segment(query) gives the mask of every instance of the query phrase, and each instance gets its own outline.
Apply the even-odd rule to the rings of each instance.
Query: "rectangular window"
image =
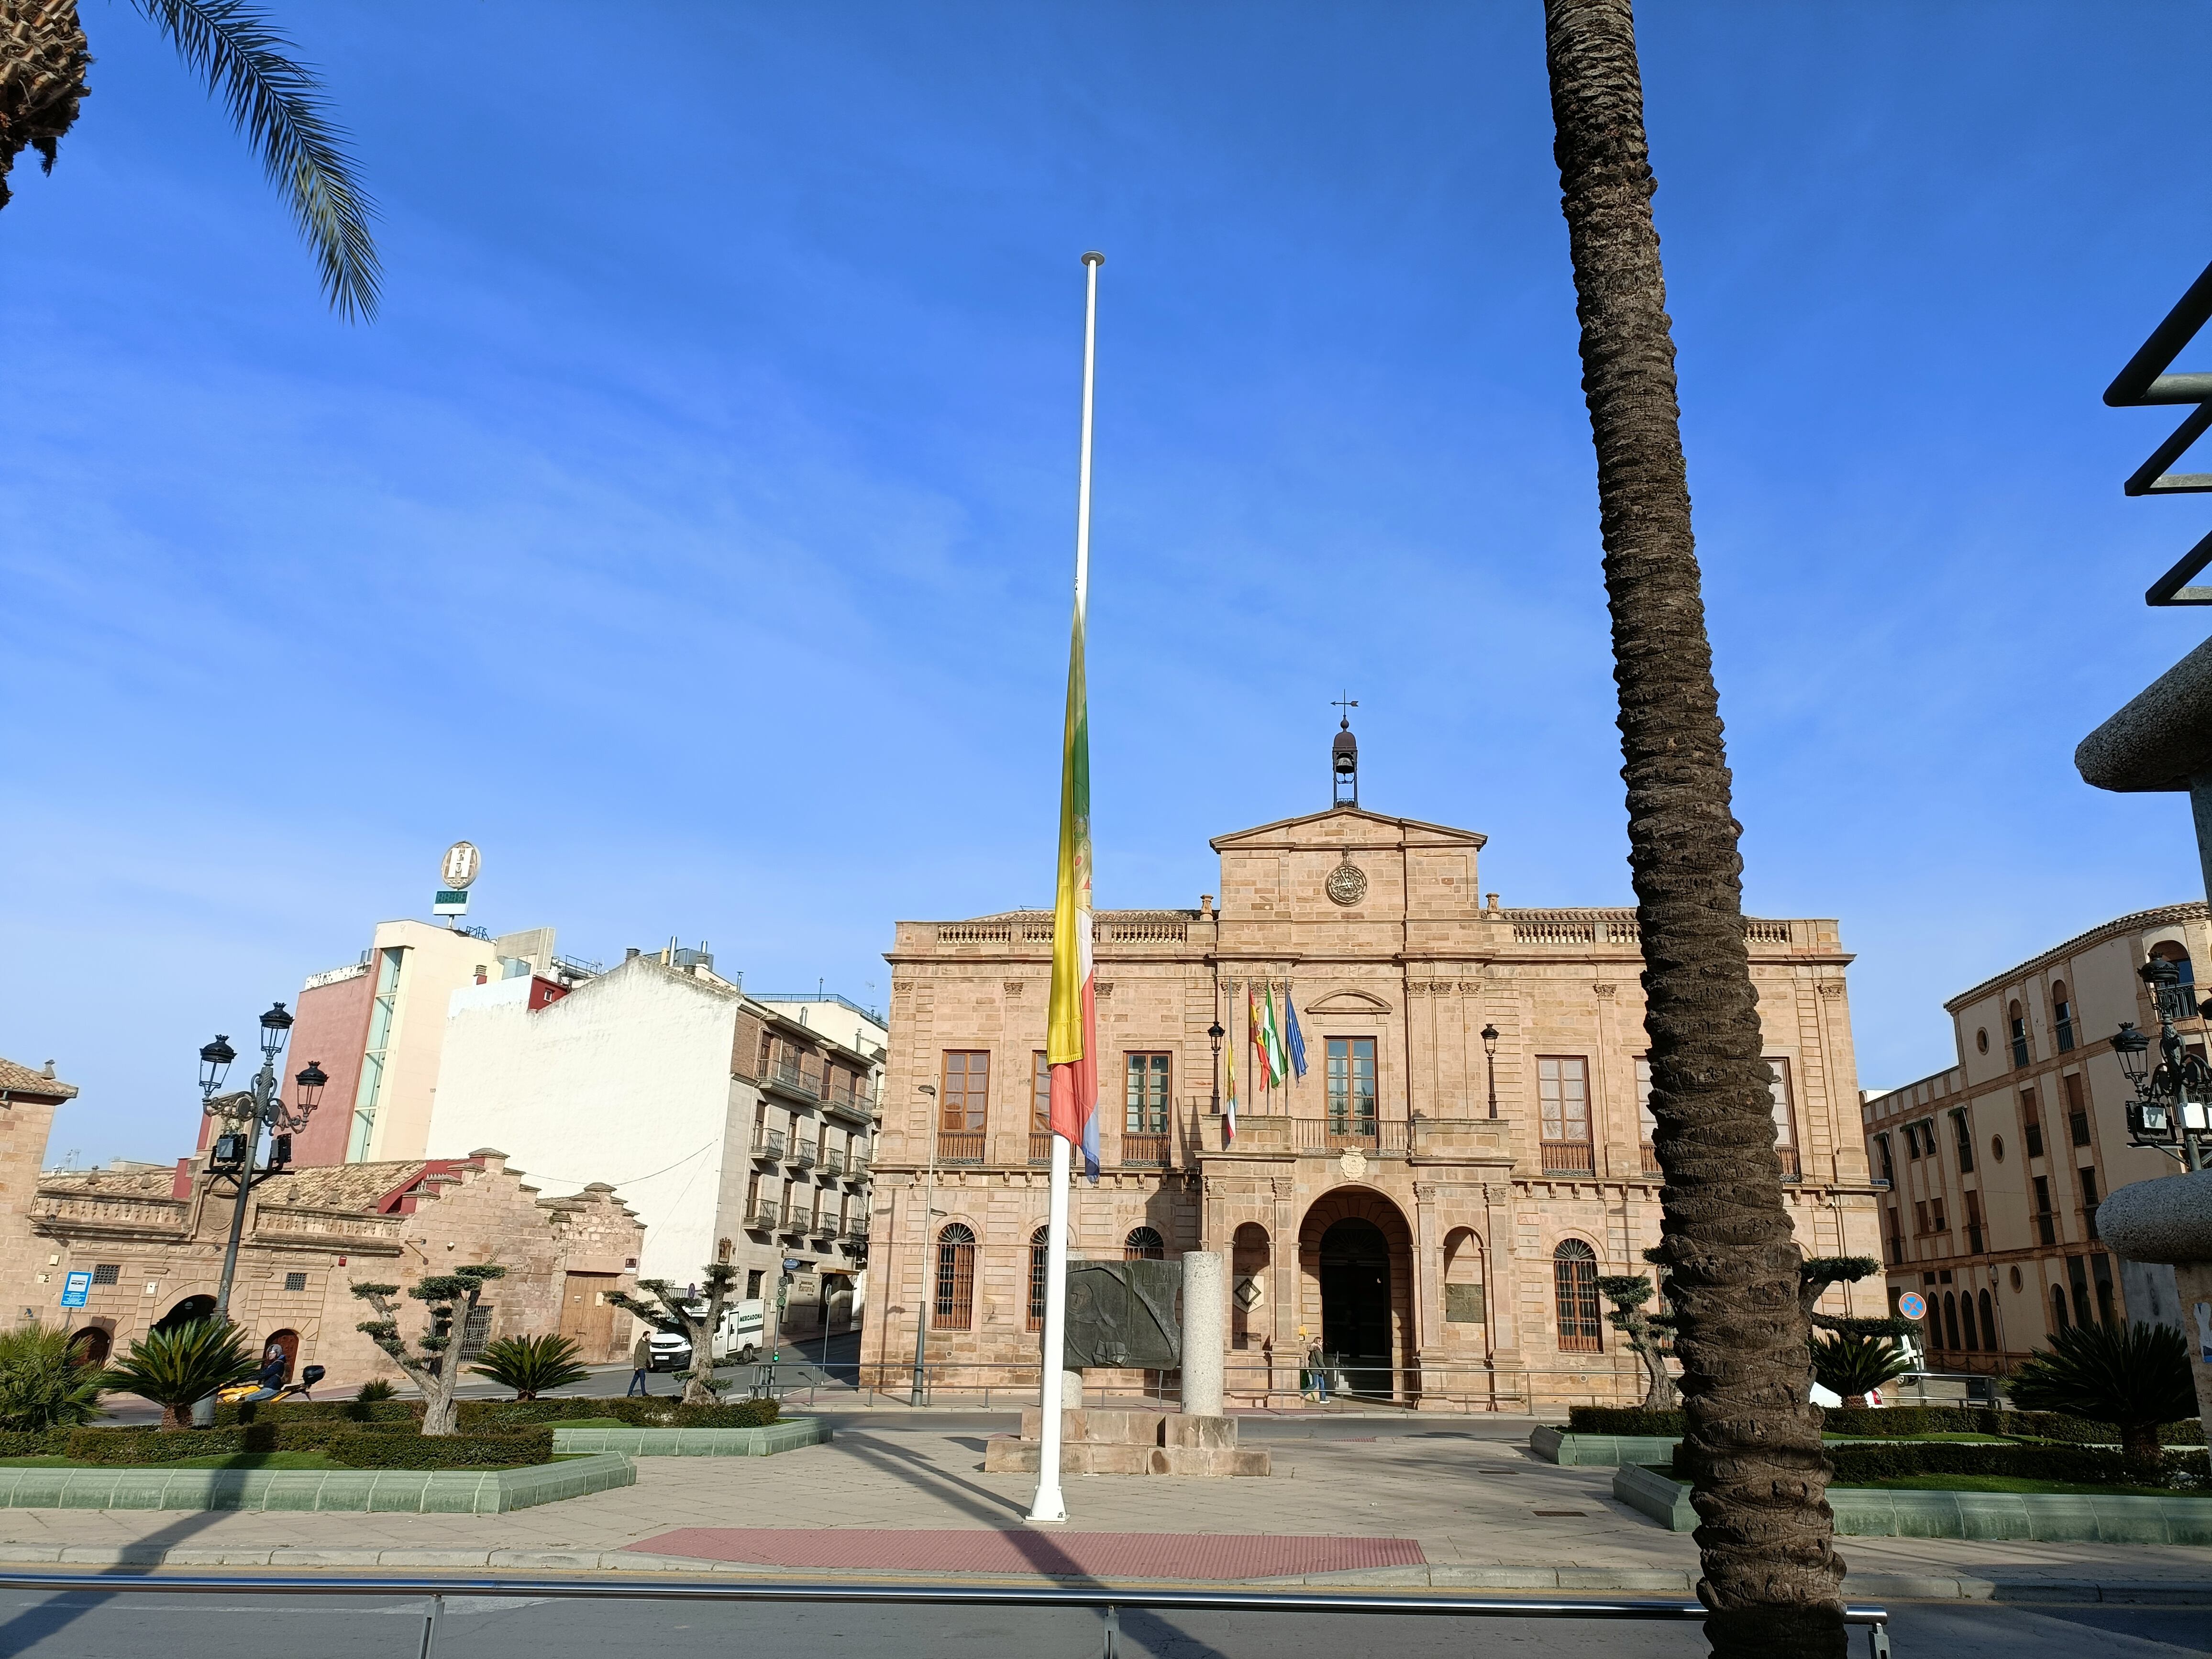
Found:
[[[396,999],[405,947],[387,947],[381,954],[362,1071],[359,1078],[346,1159],[354,1164],[366,1160],[369,1154],[396,1006]]]
[[[2100,1238],[2097,1224],[2097,1212],[2100,1200],[2097,1172],[2094,1167],[2083,1167],[2079,1170],[2086,1237],[2092,1241]]]
[[[1964,1194],[1966,1214],[1967,1248],[1969,1254],[1981,1255],[1984,1249],[1984,1223],[1978,1193],[1969,1191]]]
[[[2062,993],[2054,1002],[2054,1033],[2058,1051],[2062,1053],[2071,1052],[2075,1045],[2071,1003]]]
[[[1376,1117],[1376,1041],[1372,1038],[1331,1038],[1326,1041],[1326,1079],[1329,1131],[1337,1133],[1374,1134]]]
[[[1581,1057],[1540,1056],[1537,1061],[1539,1082],[1541,1137],[1547,1143],[1589,1144],[1591,1139],[1586,1060]]]
[[[94,1268],[93,1281],[94,1285],[112,1285],[118,1283],[119,1277],[119,1264],[106,1263],[97,1263]]]
[[[2088,1146],[2092,1142],[2082,1077],[2079,1073],[2069,1073],[2062,1078],[2061,1082],[2067,1108],[2071,1140],[2075,1146]]]
[[[1944,1200],[1939,1196],[1929,1200],[1929,1214],[1933,1231],[1939,1233],[1948,1231]]]
[[[1899,1209],[1893,1205],[1887,1209],[1887,1239],[1889,1261],[1893,1265],[1902,1262],[1905,1258]]]
[[[2057,1244],[2056,1226],[2048,1176],[2039,1175],[2033,1177],[2037,1229],[2040,1243],[2047,1248]]]
[[[1895,1176],[1890,1135],[1885,1133],[1875,1136],[1880,1176],[1884,1182],[1894,1185]]]
[[[480,1305],[468,1312],[461,1336],[459,1356],[463,1360],[480,1358],[490,1338],[495,1309],[490,1306]]]
[[[2040,1123],[2038,1096],[2033,1089],[2022,1091],[2020,1099],[2023,1135],[2027,1156],[2032,1158],[2042,1157],[2044,1153],[2042,1127]]]
[[[1030,1081],[1030,1127],[1033,1133],[1048,1133],[1050,1127],[1050,1067],[1047,1050],[1036,1050],[1033,1052]]]
[[[764,1269],[749,1270],[746,1277],[745,1300],[759,1299],[761,1293],[764,1273]]]
[[[2017,1068],[2027,1066],[2032,1061],[2025,1013],[2013,1016],[2008,1020],[2009,1041],[2014,1066]]]
[[[307,1274],[303,1272],[291,1272],[285,1274],[284,1289],[288,1291],[304,1291],[307,1287]]]
[[[1916,1223],[1916,1231],[1918,1234],[1924,1235],[1931,1231],[1927,1203],[1923,1200],[1915,1200],[1914,1206]]]
[[[1167,1128],[1170,1056],[1165,1053],[1131,1053],[1126,1054],[1125,1133],[1143,1135],[1164,1134]]]
[[[1772,1115],[1776,1127],[1776,1152],[1785,1180],[1797,1180],[1802,1173],[1790,1077],[1790,1061],[1785,1058],[1771,1056],[1766,1059],[1773,1074],[1770,1087]]]
[[[939,1102],[939,1133],[975,1137],[979,1142],[986,1124],[990,1056],[988,1051],[944,1051]]]
[[[2076,1323],[2086,1327],[2093,1322],[2085,1259],[2080,1256],[2069,1256],[2067,1261],[2069,1284],[2072,1294]]]
[[[1961,1110],[1953,1113],[1954,1129],[1960,1170],[1962,1174],[1972,1172],[1974,1168],[1974,1156],[1971,1126],[1966,1114]]]

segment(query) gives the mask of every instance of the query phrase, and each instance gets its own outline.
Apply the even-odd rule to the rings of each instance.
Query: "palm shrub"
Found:
[[[188,1427],[191,1406],[224,1386],[255,1376],[258,1365],[237,1324],[228,1320],[206,1319],[165,1330],[155,1330],[133,1341],[122,1360],[112,1364],[101,1379],[106,1389],[137,1395],[163,1407],[162,1429],[175,1430]]]
[[[83,1425],[99,1415],[99,1400],[105,1389],[100,1367],[79,1363],[70,1350],[69,1334],[59,1328],[29,1323],[0,1334],[0,1431],[40,1432]]]
[[[391,1401],[395,1397],[396,1390],[389,1380],[379,1378],[366,1381],[360,1385],[354,1398],[356,1403],[369,1404]]]
[[[541,1393],[586,1381],[590,1372],[577,1362],[580,1349],[574,1340],[561,1334],[501,1338],[487,1344],[480,1357],[481,1362],[468,1369],[514,1391],[516,1401],[535,1401]]]
[[[1812,1369],[1817,1382],[1839,1396],[1844,1407],[1864,1407],[1869,1395],[1911,1368],[1911,1362],[1899,1344],[1884,1336],[1847,1331],[1820,1333],[1812,1342]]]
[[[2124,1325],[2082,1324],[2057,1332],[2048,1350],[2033,1354],[2009,1378],[2006,1389],[2014,1405],[2023,1410],[2057,1412],[2114,1424],[2119,1431],[2123,1455],[2133,1463],[2155,1465],[2160,1462],[2158,1427],[2196,1414],[2197,1405],[2185,1337],[2172,1328],[2136,1322]]]

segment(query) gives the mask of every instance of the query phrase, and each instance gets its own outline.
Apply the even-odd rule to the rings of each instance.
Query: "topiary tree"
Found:
[[[720,1326],[724,1307],[737,1280],[737,1270],[728,1262],[714,1261],[702,1268],[701,1296],[696,1297],[665,1279],[640,1279],[638,1288],[650,1295],[652,1302],[621,1291],[607,1292],[607,1300],[660,1331],[685,1336],[690,1344],[692,1358],[690,1367],[675,1374],[684,1383],[684,1405],[714,1404],[718,1386],[714,1380],[713,1337]],[[694,1305],[703,1308],[697,1316],[690,1311]]]
[[[1882,1273],[1882,1264],[1876,1258],[1860,1256],[1803,1257],[1800,1266],[1800,1300],[1802,1310],[1813,1332],[1865,1340],[1911,1336],[1917,1331],[1913,1322],[1896,1316],[1832,1316],[1813,1311],[1821,1295],[1834,1285],[1855,1283]],[[1865,1405],[1864,1394],[1911,1369],[1900,1353],[1897,1366],[1862,1389],[1855,1402],[1850,1392],[1820,1375],[1824,1338],[1819,1334],[1808,1334],[1808,1387],[1815,1381],[1845,1398],[1845,1404]]]
[[[1678,1402],[1675,1383],[1666,1369],[1665,1336],[1675,1327],[1674,1315],[1664,1310],[1646,1314],[1642,1308],[1655,1292],[1651,1279],[1644,1275],[1601,1276],[1595,1281],[1598,1292],[1613,1305],[1607,1316],[1609,1323],[1622,1333],[1644,1367],[1648,1384],[1643,1408],[1654,1411],[1674,1410]]]
[[[1815,1336],[1811,1345],[1814,1378],[1841,1398],[1844,1407],[1866,1407],[1869,1395],[1911,1368],[1911,1362],[1899,1343],[1887,1337],[1847,1331],[1830,1331]]]
[[[28,1323],[0,1334],[0,1430],[35,1432],[82,1425],[100,1415],[99,1400],[106,1386],[100,1366],[80,1363],[71,1351],[70,1334],[61,1328]]]
[[[541,1393],[586,1381],[591,1373],[577,1361],[579,1345],[565,1335],[507,1337],[488,1343],[481,1356],[482,1362],[467,1369],[514,1390],[518,1401],[536,1400]]]
[[[485,1284],[505,1275],[505,1267],[476,1263],[426,1277],[405,1291],[408,1297],[428,1304],[430,1328],[416,1340],[411,1353],[399,1330],[397,1285],[354,1284],[351,1293],[370,1304],[379,1318],[357,1326],[416,1382],[426,1402],[421,1432],[425,1437],[455,1435],[459,1431],[453,1394],[460,1370],[459,1347],[453,1334],[466,1331],[468,1317],[478,1306]]]
[[[255,1376],[258,1365],[239,1327],[228,1320],[207,1319],[150,1333],[133,1341],[123,1358],[112,1364],[101,1380],[109,1389],[136,1394],[163,1407],[162,1430],[180,1430],[188,1427],[191,1407],[226,1385]]]
[[[2025,1410],[2057,1412],[2118,1425],[2125,1459],[2154,1468],[2161,1463],[2157,1431],[2160,1425],[2195,1416],[2198,1409],[2185,1338],[2172,1328],[2136,1322],[2124,1326],[2087,1323],[2061,1330],[2053,1336],[2049,1350],[2034,1352],[2012,1374],[2006,1389],[2014,1406]]]

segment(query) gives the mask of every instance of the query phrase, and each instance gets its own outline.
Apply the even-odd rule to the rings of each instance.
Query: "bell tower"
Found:
[[[1348,709],[1358,706],[1358,701],[1342,697],[1332,702],[1340,709],[1340,730],[1332,742],[1333,806],[1358,805],[1357,740],[1349,729]]]

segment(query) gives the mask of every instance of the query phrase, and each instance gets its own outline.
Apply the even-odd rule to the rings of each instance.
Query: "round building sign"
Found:
[[[441,878],[445,887],[456,890],[466,890],[480,872],[480,853],[473,844],[466,841],[459,841],[448,848],[441,863]]]

